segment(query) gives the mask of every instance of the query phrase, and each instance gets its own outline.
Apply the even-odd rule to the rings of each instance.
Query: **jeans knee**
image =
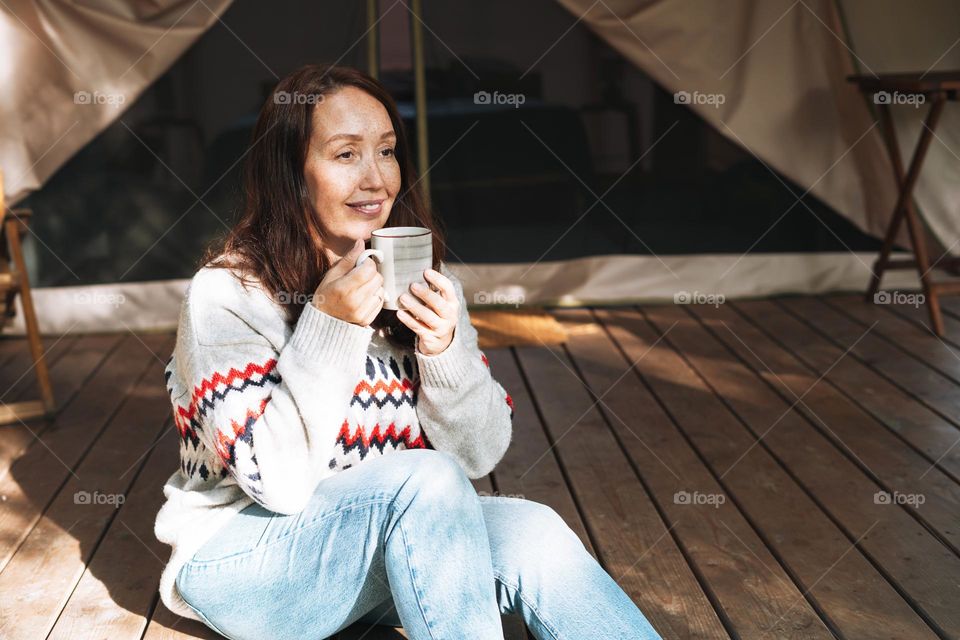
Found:
[[[529,500],[517,499],[515,504],[497,524],[504,529],[491,534],[491,539],[496,539],[497,567],[505,577],[520,584],[534,582],[569,568],[575,573],[589,554],[579,537],[553,508],[547,505]]]
[[[478,503],[479,498],[464,470],[451,454],[430,449],[417,449],[402,453],[408,457],[408,465],[405,470],[404,489],[410,494],[411,498],[427,504],[448,504]]]
[[[579,537],[570,527],[560,514],[551,507],[545,504],[527,500],[524,511],[526,515],[522,518],[527,524],[528,528],[536,532],[536,537],[543,542],[543,546],[548,549],[555,549],[567,545],[572,545],[576,548],[585,548]]]

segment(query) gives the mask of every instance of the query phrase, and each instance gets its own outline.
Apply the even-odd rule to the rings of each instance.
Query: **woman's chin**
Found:
[[[372,238],[373,232],[381,228],[382,228],[383,224],[372,223],[366,227],[363,232],[359,235],[365,242],[369,242]]]
[[[358,233],[356,237],[359,237],[366,241],[370,240],[374,231],[383,228],[386,224],[387,220],[384,217],[383,219],[371,220],[363,223],[358,230]]]

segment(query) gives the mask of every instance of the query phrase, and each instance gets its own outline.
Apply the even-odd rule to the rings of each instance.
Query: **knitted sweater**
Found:
[[[163,486],[166,501],[156,517],[155,536],[173,549],[160,579],[160,595],[167,608],[184,617],[199,619],[176,592],[175,579],[182,566],[236,513],[255,502],[278,514],[294,514],[304,509],[320,480],[372,458],[411,448],[430,448],[451,453],[471,479],[485,476],[504,455],[512,436],[513,401],[492,377],[485,355],[480,351],[459,280],[443,264],[440,271],[453,281],[462,308],[451,344],[442,353],[429,356],[390,344],[381,331],[340,320],[307,303],[296,325],[290,326],[281,307],[258,285],[246,290],[228,269],[203,267],[191,280],[182,305],[175,349],[164,371],[179,439],[180,467]]]

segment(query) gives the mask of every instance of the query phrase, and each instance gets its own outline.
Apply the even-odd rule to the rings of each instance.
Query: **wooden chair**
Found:
[[[0,172],[0,331],[16,315],[15,300],[20,295],[27,338],[42,399],[5,403],[0,400],[0,424],[23,421],[39,417],[50,417],[55,410],[55,402],[43,351],[25,263],[22,251],[22,237],[26,234],[32,212],[26,209],[8,210],[5,203],[2,169]],[[7,389],[0,389],[1,397]]]

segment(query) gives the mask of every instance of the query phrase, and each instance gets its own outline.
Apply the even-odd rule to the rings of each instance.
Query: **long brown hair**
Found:
[[[326,236],[309,196],[304,170],[312,129],[314,107],[322,98],[348,86],[359,88],[381,102],[389,115],[397,139],[395,154],[400,169],[401,187],[385,226],[420,226],[432,230],[433,267],[436,271],[445,256],[443,232],[422,195],[403,123],[393,98],[381,83],[357,69],[342,66],[310,64],[302,67],[280,80],[261,109],[252,137],[252,145],[245,160],[242,181],[242,202],[237,223],[225,236],[213,242],[206,250],[199,265],[235,269],[245,287],[253,277],[272,298],[284,307],[289,324],[295,324],[331,264],[316,244],[314,236],[324,243]],[[386,329],[388,339],[399,346],[413,348],[415,334],[395,317],[397,312],[383,309],[370,326]]]

